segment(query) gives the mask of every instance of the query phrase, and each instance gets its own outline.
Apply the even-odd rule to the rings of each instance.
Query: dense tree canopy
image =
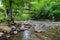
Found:
[[[30,19],[37,19],[37,20],[40,20],[42,17],[43,19],[52,19],[53,16],[55,17],[56,20],[59,20],[60,19],[60,16],[58,14],[60,14],[60,0],[2,0],[3,6],[5,7],[5,9],[7,9],[8,11],[8,13],[11,12],[12,9],[13,16],[15,15],[16,16],[17,13],[18,15],[21,17],[20,15],[22,15],[23,14],[23,11],[28,10],[28,11],[32,11],[31,14],[30,14],[31,16],[30,16]],[[29,12],[28,12],[29,15]],[[19,15],[19,14],[21,14]]]

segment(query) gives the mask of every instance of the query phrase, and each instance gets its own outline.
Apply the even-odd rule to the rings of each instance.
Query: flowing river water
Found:
[[[34,27],[32,27],[27,30],[22,31],[17,34],[18,35],[13,35],[10,40],[30,40],[31,38],[31,36],[34,32]]]
[[[13,35],[11,38],[11,40],[30,40],[32,32],[31,34],[31,30],[26,30],[22,32],[21,32],[16,35]]]
[[[12,35],[10,39],[8,40],[31,40],[31,36],[33,34],[34,36],[34,28],[36,25],[34,25],[36,23],[32,23],[32,27],[27,30],[22,31],[20,32],[16,35]],[[48,26],[50,25],[51,27],[51,23],[50,22],[48,23],[44,22],[41,23],[42,22],[38,23],[37,26],[38,26],[38,24],[40,25],[40,23],[42,24],[44,24]],[[60,23],[55,23],[55,24],[56,27],[56,24],[60,24]],[[39,37],[37,37],[39,40],[42,38],[39,39]],[[32,39],[32,40],[36,39],[37,40],[36,38]],[[52,23],[53,24],[54,24],[54,22]],[[40,27],[42,28],[41,25]],[[54,25],[53,25],[53,26],[54,26]],[[59,25],[59,26],[60,26],[60,25]]]
[[[19,33],[17,35],[11,37],[11,40],[31,40],[31,35],[34,34],[34,27],[37,25],[34,25],[34,23],[32,24],[33,26],[30,29],[23,31]],[[55,23],[55,22],[52,22],[52,23],[49,22],[50,23],[42,22],[42,24],[45,24],[46,26],[57,26],[56,24],[60,24],[60,23]],[[45,39],[40,38],[36,35],[37,37],[32,39],[32,40],[37,40],[36,38],[38,38],[38,40],[44,40]],[[43,27],[40,26],[42,30]],[[38,27],[38,24],[40,25],[40,23],[37,24]],[[55,24],[53,25],[53,24]],[[51,24],[52,24],[52,25]]]

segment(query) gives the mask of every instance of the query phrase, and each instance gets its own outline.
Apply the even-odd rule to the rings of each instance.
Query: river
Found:
[[[11,39],[9,40],[30,40],[31,38],[31,36],[34,32],[34,27],[32,27],[27,30],[22,31],[20,32],[16,35],[11,36]]]

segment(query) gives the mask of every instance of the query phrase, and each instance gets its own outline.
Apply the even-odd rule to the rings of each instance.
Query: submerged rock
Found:
[[[0,37],[5,33],[1,32],[0,32]]]

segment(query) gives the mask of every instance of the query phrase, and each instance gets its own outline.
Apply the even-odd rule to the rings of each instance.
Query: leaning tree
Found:
[[[28,5],[24,3],[28,3],[31,1],[29,0],[2,0],[2,3],[5,9],[6,17],[7,22],[11,24],[14,23],[13,15],[12,15],[14,10],[17,10],[15,11],[20,10],[18,11],[22,10],[20,11],[26,10],[24,8],[24,4],[26,5]]]

